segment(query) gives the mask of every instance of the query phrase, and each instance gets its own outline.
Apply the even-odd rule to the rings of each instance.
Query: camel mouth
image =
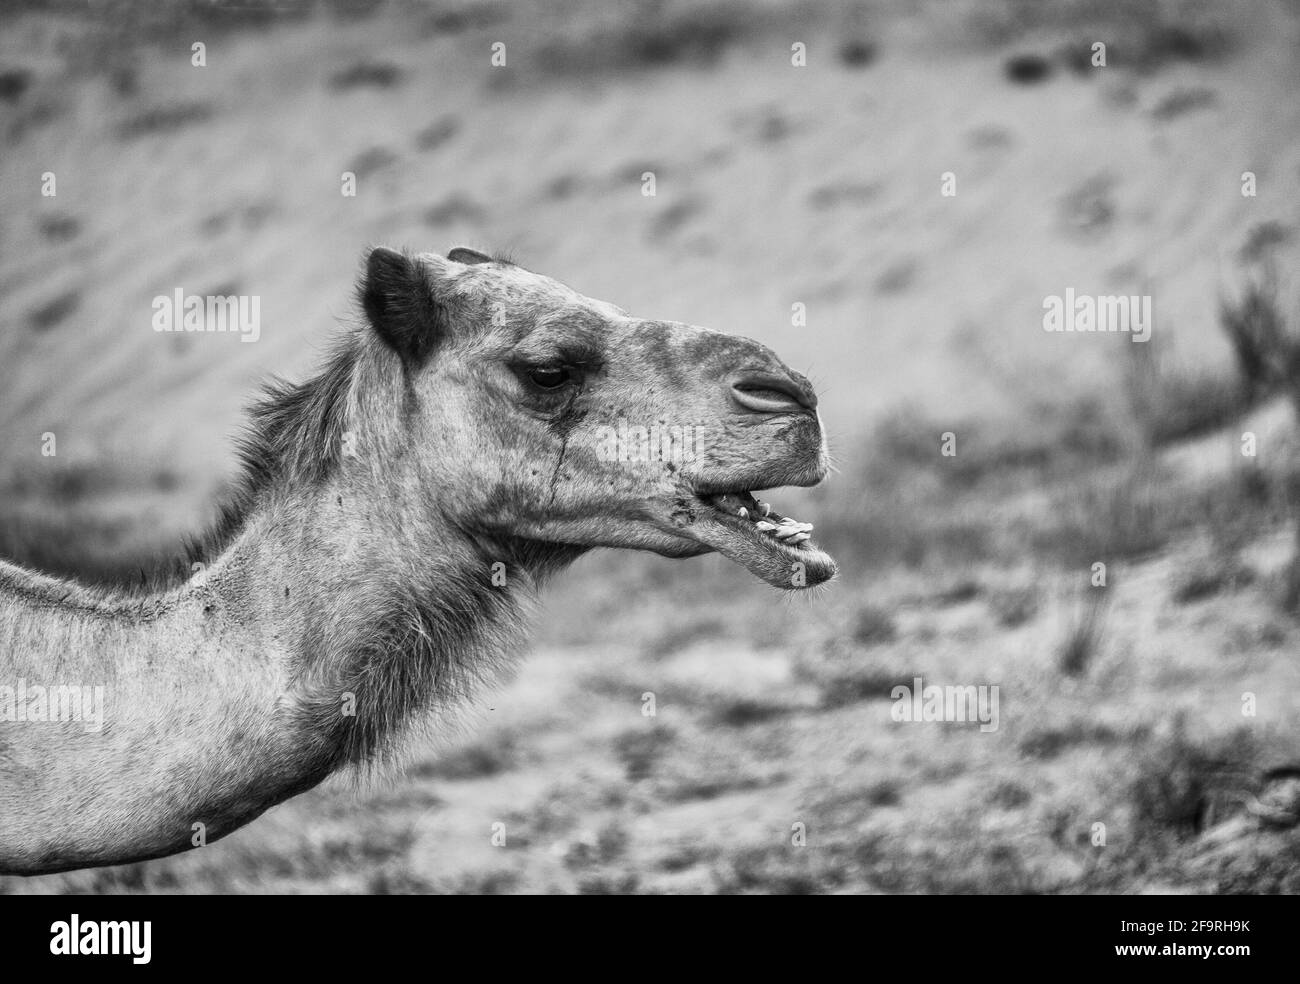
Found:
[[[742,566],[767,583],[786,590],[800,590],[829,581],[837,572],[837,564],[811,539],[812,525],[778,513],[768,503],[758,499],[749,490],[694,495],[702,508],[688,529],[693,537]]]

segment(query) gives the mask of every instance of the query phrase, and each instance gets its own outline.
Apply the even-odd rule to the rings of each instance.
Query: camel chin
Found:
[[[761,580],[783,590],[803,590],[828,581],[837,574],[837,564],[811,538],[812,525],[778,514],[768,503],[757,500],[750,491],[696,496],[702,508],[688,528],[691,536],[746,569]]]

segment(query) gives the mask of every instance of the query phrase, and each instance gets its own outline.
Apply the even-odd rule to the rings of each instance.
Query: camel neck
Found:
[[[149,599],[113,599],[32,575],[20,584],[8,568],[0,585],[0,687],[22,683],[27,708],[35,688],[74,694],[93,718],[5,720],[0,690],[0,871],[69,868],[147,859],[211,842],[346,765],[373,763],[418,718],[448,710],[518,654],[524,604],[534,590],[532,573],[491,556],[481,543],[440,529],[436,541],[419,518],[378,512],[367,498],[324,487],[310,495],[274,497],[249,517],[224,551],[183,586]]]
[[[570,558],[530,556],[519,548],[468,536],[455,525],[425,514],[415,515],[375,508],[380,497],[333,485],[306,496],[275,503],[249,525],[195,588],[197,596],[214,600],[234,622],[278,627],[274,639],[262,638],[262,649],[273,652],[283,679],[284,721],[296,745],[333,769],[346,764],[365,764],[383,756],[410,721],[426,711],[444,711],[467,699],[478,684],[492,679],[521,648],[524,612],[535,595],[538,577]]]

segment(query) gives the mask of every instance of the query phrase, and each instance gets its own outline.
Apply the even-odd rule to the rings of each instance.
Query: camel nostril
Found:
[[[788,377],[765,373],[748,373],[734,379],[730,385],[731,397],[742,407],[755,413],[772,413],[814,411],[817,405],[816,395],[806,383],[802,385]]]

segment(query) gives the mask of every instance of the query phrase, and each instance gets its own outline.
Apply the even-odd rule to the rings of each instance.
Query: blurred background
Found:
[[[723,560],[593,554],[548,590],[521,673],[375,783],[334,779],[209,848],[164,861],[33,879],[0,878],[0,892],[1267,892],[1300,890],[1296,531],[1300,331],[1296,267],[1300,187],[1300,3],[1229,0],[1022,0],[784,3],[223,2],[10,2],[0,21],[0,555],[44,571],[119,585],[178,558],[232,481],[241,408],[268,373],[303,378],[353,311],[352,289],[366,245],[507,250],[522,264],[642,316],[680,320],[761,339],[817,383],[839,470],[826,486],[779,499],[841,561],[842,577],[812,598],[781,596]],[[151,301],[180,287],[190,294],[260,296],[261,339],[153,332]],[[1066,292],[1152,296],[1153,336],[1045,333],[1043,299]],[[890,692],[919,676],[927,683],[1000,687],[1000,725],[894,722]]]

